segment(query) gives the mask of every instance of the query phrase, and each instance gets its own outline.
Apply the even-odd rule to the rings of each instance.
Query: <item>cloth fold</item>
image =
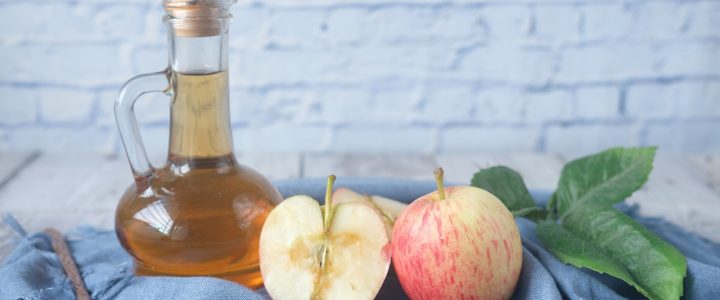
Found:
[[[154,277],[134,276],[132,270],[132,260],[119,244],[113,231],[84,227],[65,235],[66,240],[92,299],[268,299],[267,293],[262,289],[253,291],[241,285],[228,281],[207,277]],[[642,297],[634,288],[617,279],[585,269],[580,269],[560,262],[542,247],[535,233],[535,224],[519,217],[517,221],[523,240],[523,267],[513,299],[636,299]],[[43,232],[22,237],[17,247],[0,267],[0,299],[74,299],[73,284],[63,271],[63,267],[52,247],[50,237]],[[636,208],[620,204],[619,208],[675,246],[686,255],[688,263],[688,274],[684,283],[685,299],[720,299],[720,246],[688,232],[658,218],[649,218],[638,216]],[[408,203],[420,196],[435,190],[435,182],[385,179],[341,178],[336,183],[336,187],[345,187],[368,194],[380,195]],[[274,182],[284,196],[306,194],[322,202],[325,186],[325,179],[317,178]],[[377,299],[402,299],[406,298],[392,269]],[[539,202],[545,201],[549,194],[534,190],[533,194]],[[12,227],[21,235],[25,234],[20,226],[15,223]]]

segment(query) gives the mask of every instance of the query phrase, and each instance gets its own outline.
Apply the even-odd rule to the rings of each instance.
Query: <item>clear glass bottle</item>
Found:
[[[228,279],[252,287],[263,285],[259,270],[258,247],[259,234],[267,214],[282,198],[276,188],[262,175],[251,169],[238,163],[234,155],[229,117],[227,60],[229,12],[227,7],[235,1],[212,0],[179,1],[165,0],[163,4],[167,14],[164,19],[169,31],[169,66],[165,71],[134,77],[124,85],[116,102],[115,115],[124,145],[135,179],[122,198],[116,210],[116,233],[122,245],[134,258],[138,275],[213,276]],[[149,92],[165,92],[171,99],[171,115],[168,161],[161,167],[152,167],[141,140],[132,107],[139,96]]]

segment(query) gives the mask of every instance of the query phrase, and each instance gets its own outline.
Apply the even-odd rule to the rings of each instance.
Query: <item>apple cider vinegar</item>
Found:
[[[261,286],[262,280],[259,271],[258,242],[260,232],[267,214],[281,198],[278,192],[262,175],[237,163],[233,154],[229,122],[227,91],[227,71],[196,75],[171,72],[170,82],[173,93],[171,113],[171,132],[168,163],[164,167],[156,169],[149,178],[142,178],[146,183],[132,186],[123,197],[117,210],[116,229],[121,242],[135,258],[137,273],[141,275],[210,275],[236,281],[252,287]]]
[[[267,216],[274,206],[282,200],[282,196],[268,180],[256,171],[237,162],[233,150],[229,113],[228,68],[228,26],[230,18],[229,7],[235,0],[163,0],[166,15],[163,20],[167,26],[169,35],[169,65],[164,71],[136,76],[124,84],[115,103],[115,115],[120,134],[135,180],[122,197],[116,210],[115,227],[117,236],[121,244],[134,259],[136,275],[211,276],[228,279],[255,289],[263,284],[259,266],[259,236]],[[164,165],[156,167],[150,164],[138,128],[133,107],[138,97],[149,92],[163,92],[170,97],[170,133],[168,157]]]

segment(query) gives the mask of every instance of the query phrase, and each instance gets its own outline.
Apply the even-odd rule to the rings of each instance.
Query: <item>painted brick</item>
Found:
[[[720,147],[706,141],[718,120],[720,61],[719,1],[658,1],[644,0],[617,2],[554,0],[508,2],[480,0],[447,1],[441,0],[294,1],[286,0],[243,0],[232,8],[230,48],[231,118],[237,135],[247,147],[243,151],[407,152],[536,151],[583,151],[607,145],[608,136],[619,134],[618,143],[657,143],[676,150],[716,152]],[[166,30],[161,21],[163,12],[159,2],[151,0],[99,1],[14,2],[0,1],[0,55],[4,58],[0,81],[0,149],[74,150],[70,145],[85,135],[83,150],[120,152],[112,105],[121,84],[133,75],[161,70],[166,64]],[[136,111],[149,148],[166,148],[168,109],[164,95],[140,99]],[[492,146],[461,139],[472,133],[493,138]],[[589,141],[587,146],[577,146],[577,142]]]
[[[689,2],[684,4],[688,7],[689,15],[686,31],[686,35],[698,37],[716,37],[720,36],[720,2],[714,1],[707,1],[703,2]]]
[[[648,126],[645,144],[650,145],[656,145],[665,151],[674,152],[716,152],[720,147],[720,123],[716,122],[694,122],[692,123],[668,123],[652,124]]]
[[[475,153],[517,151],[531,152],[536,150],[535,148],[540,138],[540,132],[538,128],[486,127],[482,128],[474,127],[445,128],[440,135],[440,152],[455,153]]]
[[[253,50],[233,52],[229,54],[238,58],[231,62],[234,76],[231,82],[236,81],[246,84],[261,85],[271,83],[284,83],[331,80],[340,75],[339,71],[345,67],[347,60],[344,56],[336,52],[317,50],[300,51],[276,49],[269,49],[262,51]]]
[[[8,2],[0,4],[0,36],[5,38],[12,37],[28,39],[37,38],[47,39],[67,38],[76,39],[99,38],[103,39],[122,38],[131,38],[140,36],[143,31],[145,9],[137,5],[103,5],[67,2],[42,3],[41,5],[25,2]]]
[[[531,123],[542,123],[556,121],[561,121],[570,120],[572,116],[573,99],[571,91],[559,90],[554,91],[530,92],[525,95],[525,119]]]
[[[231,47],[246,48],[255,48],[269,39],[268,35],[269,29],[269,10],[261,7],[236,6],[231,9],[233,16],[229,30],[230,34],[230,43]]]
[[[384,86],[370,90],[362,88],[335,88],[318,90],[311,101],[310,108],[307,120],[314,123],[335,125],[400,124],[408,124],[419,116],[414,110],[417,104],[415,97],[415,92],[412,87],[398,86]]]
[[[578,10],[574,6],[566,5],[549,5],[545,6],[537,6],[534,10],[535,21],[534,28],[534,34],[539,37],[546,39],[556,40],[575,39],[579,36],[580,30],[580,15]]]
[[[145,23],[144,37],[147,42],[158,43],[162,43],[166,41],[167,37],[167,27],[162,20],[163,20],[164,16],[164,11],[162,7],[155,2],[151,3],[148,3],[148,10],[144,19]],[[138,0],[141,1],[152,1],[150,0]]]
[[[687,10],[681,1],[648,1],[631,4],[627,8],[635,13],[635,17],[633,29],[633,35],[644,39],[651,38],[671,38],[680,35],[687,20]]]
[[[325,150],[329,142],[330,136],[330,129],[322,126],[296,126],[281,124],[259,127],[242,127],[233,129],[233,136],[236,150],[240,152],[316,152]]]
[[[162,93],[148,93],[141,96],[135,104],[134,111],[139,125],[155,125],[168,126],[169,122],[170,106],[170,98]],[[116,90],[107,90],[100,93],[98,107],[98,116],[96,122],[98,124],[105,125],[116,126],[114,112],[114,104],[119,94],[119,88]]]
[[[717,100],[720,95],[720,82],[714,81],[712,82],[683,82],[659,85],[655,84],[640,85],[630,88],[627,97],[626,110],[629,115],[641,117],[670,118],[675,115],[679,118],[715,117],[720,115],[720,102]]]
[[[307,119],[318,123],[335,125],[353,123],[362,123],[362,120],[366,117],[369,112],[369,108],[370,94],[368,90],[353,88],[346,88],[344,89],[336,88],[334,89],[322,89],[315,95],[311,101],[311,110]]]
[[[95,121],[95,124],[105,127],[115,127],[116,125],[114,114],[114,104],[115,100],[119,93],[119,87],[116,89],[112,89],[104,90],[98,93],[99,94],[97,98],[98,103],[96,105],[97,109],[97,113]]]
[[[545,140],[545,151],[549,153],[557,153],[575,155],[583,155],[601,151],[607,148],[618,146],[638,146],[639,128],[634,125],[575,125],[573,126],[554,126],[547,129]]]
[[[416,77],[437,70],[446,70],[450,68],[455,58],[454,52],[445,45],[429,46],[417,46],[395,45],[384,46],[371,45],[363,47],[357,47],[346,51],[348,59],[348,72],[338,75],[337,79],[343,80],[364,81],[368,80],[381,82],[394,81],[396,77]]]
[[[667,85],[651,84],[643,84],[629,87],[627,93],[625,107],[626,114],[633,117],[648,118],[667,118],[671,116],[675,110],[676,98],[681,95],[677,95],[678,90]]]
[[[614,87],[584,87],[578,89],[576,92],[575,114],[579,119],[589,120],[610,119],[619,117],[620,101],[620,94],[618,89]]]
[[[658,55],[652,46],[643,44],[612,43],[607,44],[569,48],[562,53],[559,64],[559,69],[555,78],[559,82],[571,83],[584,82],[596,82],[619,81],[637,78],[644,78],[656,75],[656,67],[659,62]]]
[[[347,8],[339,8],[331,11],[325,23],[326,27],[324,34],[325,38],[336,43],[355,43],[367,38],[367,34],[366,30],[367,26],[367,11],[363,9]]]
[[[497,47],[478,47],[467,53],[461,62],[460,70],[467,73],[476,78],[489,81],[504,81],[537,84],[543,84],[547,82],[553,73],[554,65],[554,59],[552,53],[548,50],[544,49],[507,47],[509,46]]]
[[[138,122],[141,127],[146,126],[154,126],[169,127],[170,103],[170,98],[163,94],[159,93],[148,93],[140,97],[136,102],[134,111]],[[109,126],[115,129],[116,125],[114,110],[114,104],[116,99],[119,94],[119,87],[117,90],[113,89],[101,91],[97,99],[97,111],[95,119],[95,124],[102,126]]]
[[[325,18],[325,12],[321,10],[307,9],[299,9],[287,10],[279,9],[271,12],[268,17],[269,27],[268,33],[269,38],[281,44],[301,44],[307,41],[318,39],[324,26]]]
[[[686,82],[675,84],[671,88],[677,90],[675,100],[678,104],[676,113],[678,117],[682,118],[711,117],[716,117],[720,116],[720,81],[714,81],[710,82],[707,81],[703,82]]]
[[[302,122],[308,114],[308,107],[306,104],[310,96],[306,90],[298,89],[283,89],[279,90],[273,90],[268,92],[262,101],[260,106],[262,110],[260,112],[269,123],[288,123],[286,122],[297,123]],[[257,119],[257,117],[252,117],[251,119]]]
[[[123,64],[118,46],[107,44],[67,44],[63,45],[43,44],[25,44],[11,45],[0,45],[0,54],[3,58],[5,71],[0,72],[0,80],[27,82],[49,82],[83,86],[87,86],[103,84],[111,84],[118,85],[131,75],[127,66]]]
[[[37,111],[38,107],[35,94],[29,89],[2,86],[0,89],[0,125],[6,125],[27,124],[36,121],[37,117]]]
[[[381,85],[371,90],[368,112],[357,118],[358,120],[362,120],[367,124],[386,124],[390,125],[407,124],[415,121],[422,122],[418,108],[420,100],[419,97],[419,89],[411,85]]]
[[[490,5],[482,8],[480,22],[486,26],[489,30],[490,36],[495,39],[521,39],[527,36],[531,27],[531,13],[527,6],[523,5]]]
[[[720,42],[716,41],[700,41],[696,42],[686,42],[668,43],[660,47],[659,54],[661,59],[658,68],[661,75],[673,77],[680,76],[697,76],[720,75],[720,68],[716,67],[720,64],[720,56],[716,55],[720,52]]]
[[[139,47],[132,52],[132,72],[135,74],[143,74],[157,72],[167,67],[168,63],[168,53],[167,46],[163,44],[164,45],[152,46],[149,47],[145,46]]]
[[[487,35],[487,30],[480,20],[481,9],[472,7],[473,8],[453,8],[439,9],[435,14],[435,21],[432,28],[433,39],[438,40],[467,39],[470,38],[481,38]]]
[[[262,111],[264,101],[265,103],[266,92],[242,87],[234,87],[230,89],[230,113],[231,123],[234,126],[246,125],[252,122],[256,122],[269,123]]]
[[[374,39],[390,42],[427,40],[431,36],[434,19],[436,15],[432,9],[420,7],[409,8],[400,6],[398,7],[392,7],[381,9],[374,11],[368,16],[369,29],[369,35]]]
[[[629,35],[633,25],[633,16],[632,12],[628,11],[623,4],[604,4],[600,5],[590,5],[584,6],[582,11],[584,23],[583,24],[583,36],[585,39],[598,40],[621,38]]]
[[[157,166],[161,165],[167,158],[169,143],[169,126],[142,126],[140,129],[143,144],[153,165]]]
[[[429,153],[433,152],[435,145],[435,132],[429,128],[403,127],[343,127],[335,129],[332,143],[329,148],[330,151],[337,152],[364,153]]]
[[[493,89],[480,89],[478,93],[474,116],[476,121],[484,123],[503,123],[516,124],[524,122],[525,100],[523,92],[517,89],[501,88],[495,88]]]
[[[445,124],[472,121],[476,94],[474,90],[471,86],[463,85],[444,85],[431,87],[427,92],[426,101],[422,111],[423,121],[426,121],[437,124]]]
[[[37,97],[40,103],[40,116],[43,122],[50,123],[86,123],[89,121],[94,108],[95,99],[93,94],[85,91],[72,89],[46,89],[37,93]]]
[[[143,95],[137,100],[134,110],[139,123],[142,124],[169,124],[170,106],[170,98],[162,93],[150,93]]]

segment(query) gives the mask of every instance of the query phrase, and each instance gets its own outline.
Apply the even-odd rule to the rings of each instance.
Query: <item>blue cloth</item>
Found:
[[[264,290],[252,291],[238,284],[214,278],[200,277],[137,277],[132,275],[132,260],[120,246],[113,231],[84,228],[65,235],[92,299],[266,299],[267,295]],[[632,287],[611,277],[561,263],[543,248],[536,237],[533,222],[519,218],[517,222],[523,238],[523,268],[513,299],[609,299],[642,298]],[[0,299],[74,299],[72,287],[51,247],[49,237],[42,232],[22,238],[17,247],[0,268]],[[660,219],[639,217],[634,208],[625,206],[618,207],[675,246],[688,257],[688,275],[685,281],[685,295],[687,299],[720,299],[720,246],[698,237]],[[336,182],[336,187],[347,187],[364,193],[381,195],[405,202],[409,202],[435,189],[435,183],[403,180],[365,179],[341,179]],[[283,195],[307,194],[318,200],[324,199],[325,179],[305,179],[275,182]],[[392,269],[378,297],[382,299],[405,299],[404,294]],[[547,193],[535,192],[536,198],[541,202],[547,199]]]

